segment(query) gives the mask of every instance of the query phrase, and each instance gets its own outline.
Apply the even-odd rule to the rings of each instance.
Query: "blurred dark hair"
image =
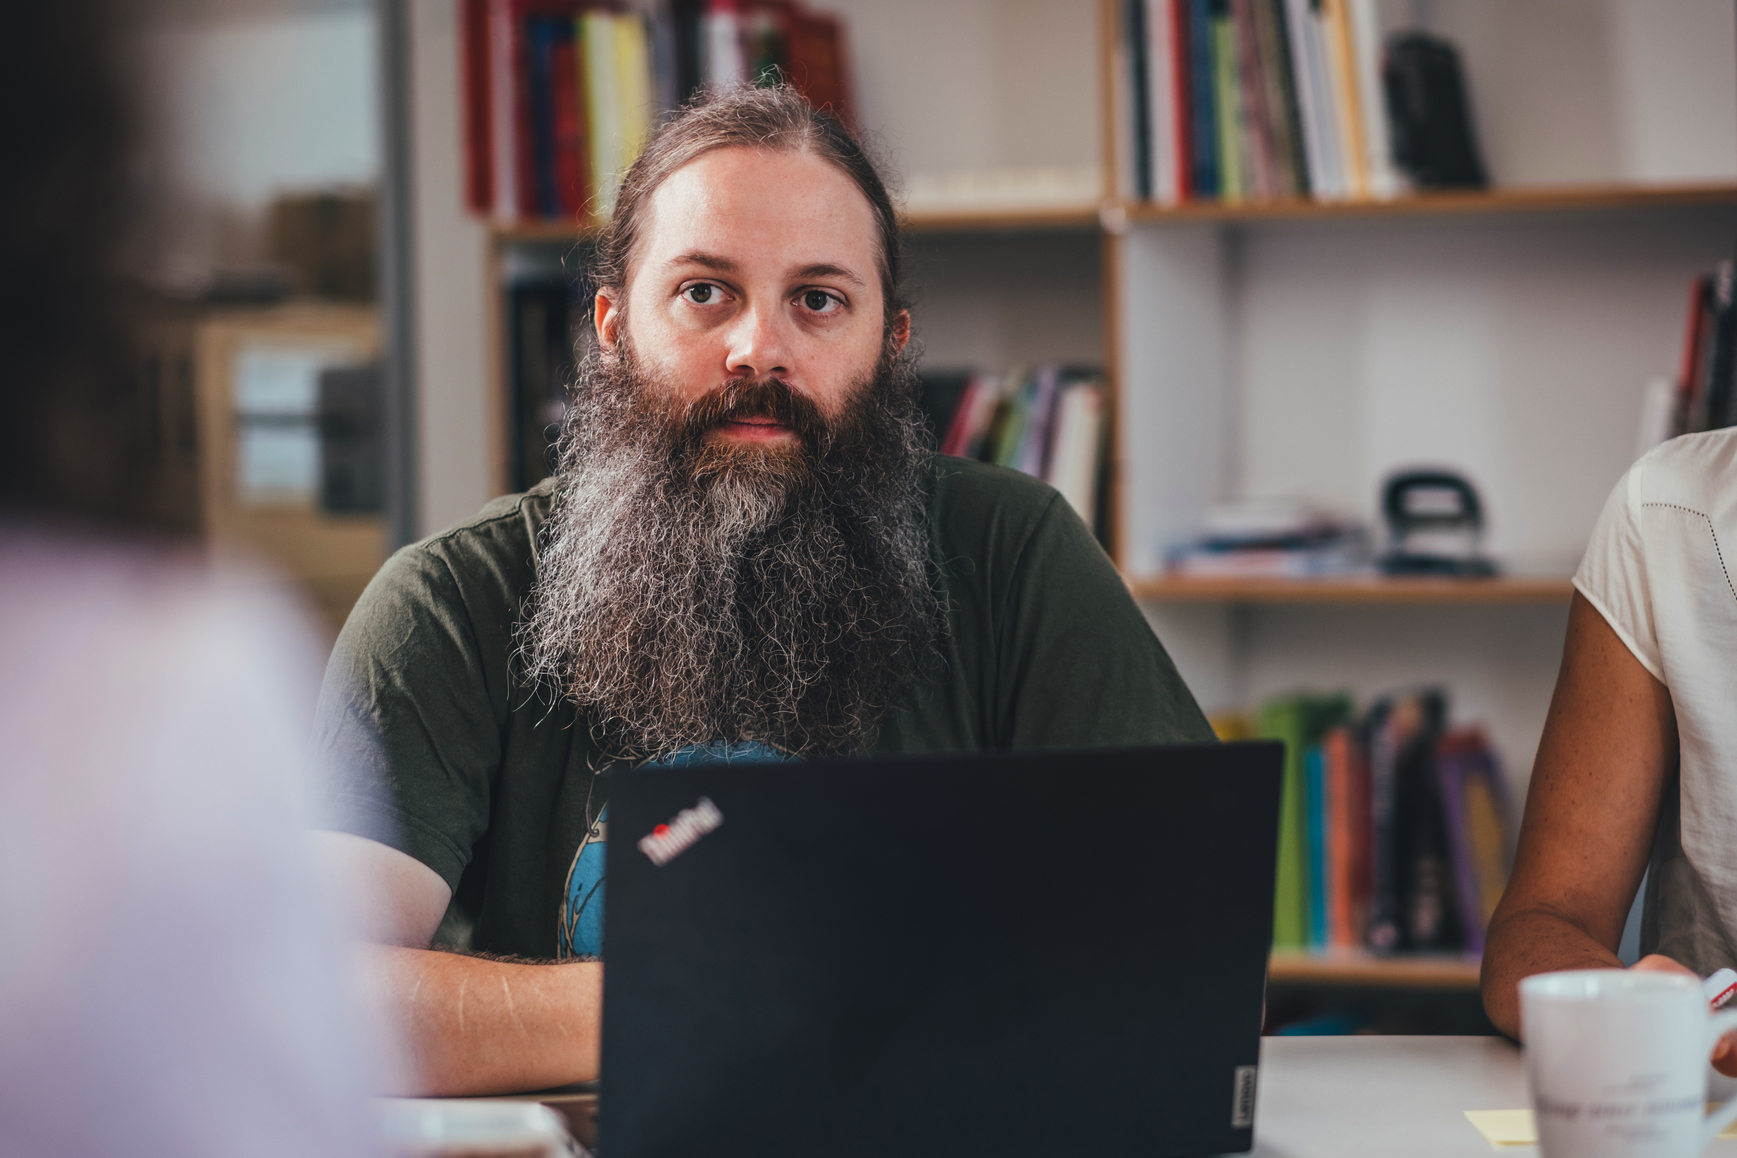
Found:
[[[765,88],[740,87],[699,96],[656,131],[623,179],[610,222],[600,237],[592,274],[601,289],[624,292],[652,193],[679,168],[711,151],[732,146],[795,153],[810,153],[835,166],[853,181],[866,198],[876,218],[886,320],[905,307],[900,297],[901,255],[897,215],[880,172],[860,140],[833,114],[813,107],[794,87],[783,84]]]
[[[131,128],[124,73],[120,60],[124,6],[112,0],[45,0],[7,5],[5,34],[0,36],[0,153],[5,169],[0,185],[0,505],[126,520],[133,512],[125,493],[134,462],[131,367],[114,267],[124,230]]]

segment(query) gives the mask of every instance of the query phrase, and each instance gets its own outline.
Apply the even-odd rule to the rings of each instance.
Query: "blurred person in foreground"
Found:
[[[547,1088],[598,1074],[607,766],[1211,741],[1212,731],[1109,560],[1067,501],[1045,484],[1016,472],[931,452],[918,407],[910,314],[901,302],[898,218],[879,173],[848,129],[786,87],[717,93],[666,122],[625,177],[594,271],[596,347],[575,382],[557,477],[393,556],[363,595],[335,647],[319,709],[321,739],[354,775],[326,851],[342,875],[381,886],[396,905],[376,930],[375,974],[395,1002],[426,1091],[451,1094]],[[389,844],[367,837],[381,827],[401,834]]]
[[[1518,984],[1525,976],[1555,970],[1619,968],[1618,945],[1644,873],[1646,883],[1637,969],[1708,975],[1737,963],[1737,639],[1737,429],[1722,429],[1672,438],[1637,461],[1609,495],[1577,573],[1561,667],[1531,779],[1512,879],[1492,919],[1481,977],[1485,1004],[1494,1025],[1516,1038],[1521,1032]],[[1712,1064],[1729,1077],[1737,1077],[1737,1034],[1716,1045]]]
[[[339,945],[298,817],[310,814],[312,754],[306,738],[320,655],[299,612],[256,578],[232,582],[210,575],[191,548],[146,527],[131,503],[134,451],[126,341],[112,277],[131,144],[115,26],[124,13],[92,0],[11,5],[0,51],[0,321],[0,1155],[348,1156],[366,1152],[365,1062],[340,976]]]

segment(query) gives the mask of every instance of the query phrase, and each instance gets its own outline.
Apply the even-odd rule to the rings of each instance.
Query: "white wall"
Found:
[[[257,258],[249,230],[271,196],[286,190],[370,184],[376,179],[379,163],[375,22],[372,10],[256,14],[220,19],[181,17],[148,23],[141,29],[139,49],[151,142],[149,184],[162,190],[167,202],[153,227],[161,232],[158,257],[191,274],[216,262]]]
[[[1095,167],[1099,160],[1096,4],[1091,0],[810,0],[811,6],[844,15],[862,125],[882,140],[900,173],[915,174],[1055,166]]]
[[[1465,64],[1475,125],[1493,181],[1505,186],[1617,182],[1693,182],[1737,179],[1737,14],[1729,0],[1439,0],[1426,4],[1429,30],[1457,44]],[[1380,0],[1381,21],[1388,31],[1410,27],[1416,0]]]
[[[421,483],[417,516],[425,535],[469,517],[494,495],[496,481],[489,477],[489,416],[487,412],[486,229],[464,206],[460,51],[456,0],[418,0],[411,5],[412,149],[414,171],[415,307],[417,318],[417,462]]]
[[[1711,209],[1395,221],[1323,222],[1247,229],[1236,248],[1232,352],[1237,420],[1235,494],[1246,496],[1297,494],[1374,521],[1379,484],[1396,467],[1441,463],[1468,473],[1485,497],[1491,551],[1518,569],[1566,575],[1576,563],[1601,503],[1633,456],[1643,382],[1678,369],[1690,281],[1729,253],[1737,233],[1737,209]]]

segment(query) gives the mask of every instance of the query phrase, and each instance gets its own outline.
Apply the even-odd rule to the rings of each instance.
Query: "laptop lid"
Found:
[[[1200,1155],[1249,1150],[1266,964],[1270,943],[1282,744],[1247,743],[1113,750],[643,769],[611,777],[600,1151],[604,1158],[662,1155],[1004,1155],[1014,1153]]]

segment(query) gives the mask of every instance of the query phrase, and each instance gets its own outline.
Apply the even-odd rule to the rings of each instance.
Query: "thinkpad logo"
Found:
[[[690,847],[702,836],[717,829],[724,819],[721,813],[709,798],[702,797],[694,807],[683,810],[667,824],[661,824],[639,841],[637,846],[655,865],[662,866]]]

